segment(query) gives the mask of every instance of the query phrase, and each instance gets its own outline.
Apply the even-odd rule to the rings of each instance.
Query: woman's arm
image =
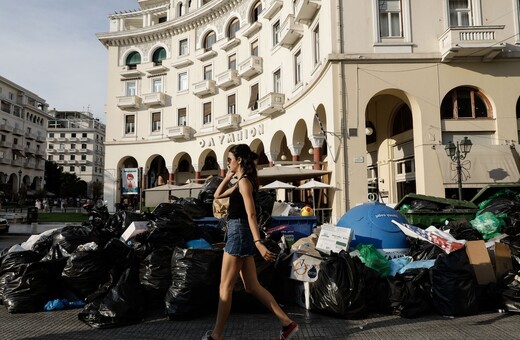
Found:
[[[214,194],[214,198],[218,199],[220,198],[224,198],[230,196],[233,191],[235,190],[235,185],[230,188],[226,188],[229,182],[230,182],[234,175],[234,173],[230,171],[229,170],[223,180],[217,188]]]

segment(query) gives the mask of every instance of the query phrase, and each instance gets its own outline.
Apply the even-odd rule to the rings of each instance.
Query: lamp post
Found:
[[[21,181],[22,171],[21,168],[18,172],[19,176],[19,181],[18,179],[19,183],[19,191],[20,193],[21,185]]]
[[[462,200],[462,171],[461,160],[465,159],[467,154],[471,151],[472,143],[468,137],[464,137],[463,141],[457,141],[455,145],[451,140],[445,148],[447,154],[453,162],[456,162],[457,177],[458,191],[458,196],[459,200]]]

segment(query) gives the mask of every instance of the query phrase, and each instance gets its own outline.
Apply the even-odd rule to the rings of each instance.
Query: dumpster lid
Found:
[[[498,192],[504,190],[508,189],[517,193],[520,194],[520,183],[515,182],[513,183],[499,183],[491,184],[487,185],[480,190],[470,201],[477,205],[485,201]]]
[[[475,203],[463,200],[451,199],[439,197],[411,193],[402,198],[399,202],[393,209],[399,210],[403,205],[407,204],[411,205],[412,201],[422,201],[434,203],[442,209],[478,209],[478,207]]]

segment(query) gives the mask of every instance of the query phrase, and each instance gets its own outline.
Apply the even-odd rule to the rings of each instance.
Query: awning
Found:
[[[314,178],[332,173],[329,171],[322,170],[304,169],[294,167],[284,166],[274,166],[272,167],[267,167],[259,170],[258,173],[259,180],[259,184],[264,185],[269,183],[275,180],[280,180],[285,182],[289,182],[302,180]]]
[[[480,188],[486,185],[496,183],[505,183],[518,182],[520,179],[520,174],[517,160],[518,156],[517,152],[508,145],[473,145],[472,149],[461,162],[462,170],[462,186],[468,188]],[[443,147],[436,149],[445,188],[457,188],[457,173],[456,162],[453,162],[447,155]]]

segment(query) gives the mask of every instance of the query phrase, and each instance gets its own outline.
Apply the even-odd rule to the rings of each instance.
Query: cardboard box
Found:
[[[473,270],[476,280],[479,285],[485,285],[496,282],[496,278],[494,269],[487,249],[483,240],[479,240],[475,241],[466,241],[466,252],[468,256],[470,264]]]
[[[305,254],[294,252],[291,261],[291,265],[290,278],[295,280],[307,282],[313,282],[317,280],[322,259],[317,257],[312,256]]]
[[[326,253],[334,252],[338,253],[342,250],[348,251],[349,245],[354,235],[353,230],[349,228],[342,227],[338,227],[330,224],[323,224],[317,241],[316,248],[317,249]]]
[[[121,240],[125,242],[127,241],[136,235],[140,233],[144,232],[148,230],[148,221],[133,221],[127,228],[123,233],[120,238]]]
[[[497,280],[502,277],[506,273],[513,269],[512,258],[511,250],[507,244],[497,242],[494,246],[495,271]]]

